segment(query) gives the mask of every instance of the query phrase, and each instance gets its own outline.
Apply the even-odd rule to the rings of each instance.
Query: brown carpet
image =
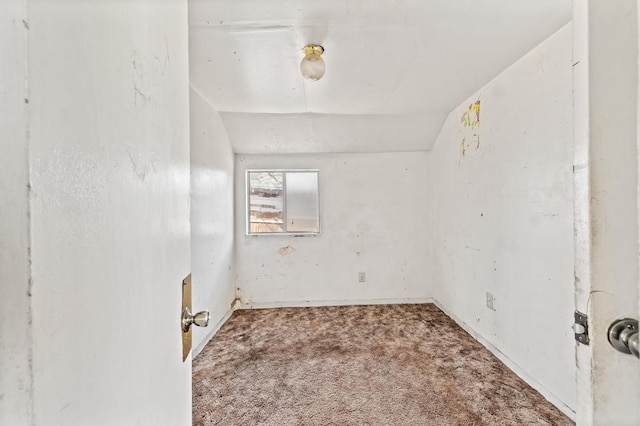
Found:
[[[569,425],[573,423],[504,365],[435,306],[427,305],[391,305],[237,310],[193,362],[193,425],[538,425]]]

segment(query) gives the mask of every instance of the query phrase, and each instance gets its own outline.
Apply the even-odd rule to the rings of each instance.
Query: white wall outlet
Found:
[[[495,311],[494,306],[495,299],[491,292],[487,292],[486,295],[486,305],[488,309],[493,310]]]
[[[365,272],[359,272],[358,277],[358,281],[362,283],[363,282],[365,282]]]

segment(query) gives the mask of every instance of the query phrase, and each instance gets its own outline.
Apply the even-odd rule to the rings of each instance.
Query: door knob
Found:
[[[611,345],[617,350],[623,353],[631,354],[640,359],[640,347],[638,329],[639,328],[637,320],[630,319],[626,319],[618,320],[612,323],[608,332],[608,338]]]
[[[188,332],[192,324],[201,327],[207,327],[208,325],[210,316],[209,311],[203,311],[192,314],[188,306],[183,309],[182,318],[182,328],[184,332]]]

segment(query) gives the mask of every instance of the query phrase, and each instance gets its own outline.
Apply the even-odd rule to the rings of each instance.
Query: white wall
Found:
[[[432,152],[428,156],[433,236],[430,249],[430,280],[434,297],[444,309],[495,350],[532,384],[570,415],[575,408],[575,376],[574,341],[572,336],[574,276],[573,230],[571,28],[566,26],[505,71],[452,112],[444,126]],[[478,144],[473,130],[461,124],[461,117],[469,104],[481,100],[480,125],[475,129],[479,139]],[[495,298],[495,311],[486,307],[485,292],[491,292]],[[462,152],[463,137],[465,141],[464,156]]]
[[[572,60],[574,64],[572,68],[573,104],[574,173],[574,215],[575,291],[574,296],[576,310],[589,315],[591,292],[591,234],[590,211],[591,195],[589,191],[589,116],[588,87],[589,83],[588,72],[589,66],[588,1],[573,2],[572,36],[573,36]],[[591,365],[593,344],[588,345],[576,345],[576,407],[576,425],[593,425],[593,392],[591,378]]]
[[[306,305],[415,301],[423,301],[427,297],[426,280],[427,267],[424,260],[426,256],[427,221],[425,153],[388,153],[384,154],[334,154],[274,156],[236,155],[236,239],[237,285],[244,306],[263,306]],[[300,168],[319,169],[320,212],[321,232],[318,236],[301,237],[281,236],[245,236],[245,170],[254,168]],[[366,272],[366,282],[358,283],[358,271]],[[288,250],[278,252],[282,247],[292,247]]]
[[[633,0],[610,2],[591,0],[587,2],[585,13],[577,24],[579,36],[588,38],[588,50],[583,52],[578,65],[586,76],[575,85],[576,98],[584,101],[582,112],[588,112],[588,127],[583,127],[581,133],[586,139],[576,140],[576,145],[588,150],[589,156],[582,173],[588,178],[589,199],[582,206],[589,220],[589,235],[584,240],[590,247],[590,268],[582,272],[590,273],[586,280],[588,284],[578,286],[576,301],[589,310],[592,341],[589,348],[579,347],[579,359],[588,358],[589,364],[580,363],[579,377],[581,382],[590,381],[586,387],[592,404],[581,407],[585,413],[581,418],[596,424],[640,425],[640,362],[632,356],[620,354],[607,341],[607,331],[613,321],[627,317],[636,318],[638,305],[638,242],[637,201],[638,169],[637,122],[638,52],[638,2]]]
[[[26,73],[26,38],[27,30],[23,22],[26,18],[26,1],[13,0],[0,3],[0,49],[4,58],[0,62],[0,129],[1,133],[0,178],[0,256],[0,424],[31,425],[31,389],[30,313],[29,228],[27,106]]]
[[[191,142],[191,201],[192,303],[195,311],[210,310],[210,325],[206,328],[194,327],[193,338],[194,355],[202,348],[231,311],[231,304],[235,297],[234,226],[234,155],[219,115],[196,90],[190,89]]]
[[[31,183],[31,225],[33,344],[33,425],[182,425],[191,423],[191,363],[182,363],[180,326],[181,282],[190,270],[189,184],[189,137],[187,0],[118,2],[58,2],[30,0],[28,12],[28,75],[20,73],[23,80],[28,76]],[[11,324],[22,324],[25,318],[14,318]]]

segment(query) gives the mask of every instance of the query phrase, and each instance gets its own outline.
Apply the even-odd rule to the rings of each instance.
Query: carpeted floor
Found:
[[[472,338],[433,304],[264,309],[236,311],[193,362],[193,425],[509,425],[569,425],[573,423]]]

